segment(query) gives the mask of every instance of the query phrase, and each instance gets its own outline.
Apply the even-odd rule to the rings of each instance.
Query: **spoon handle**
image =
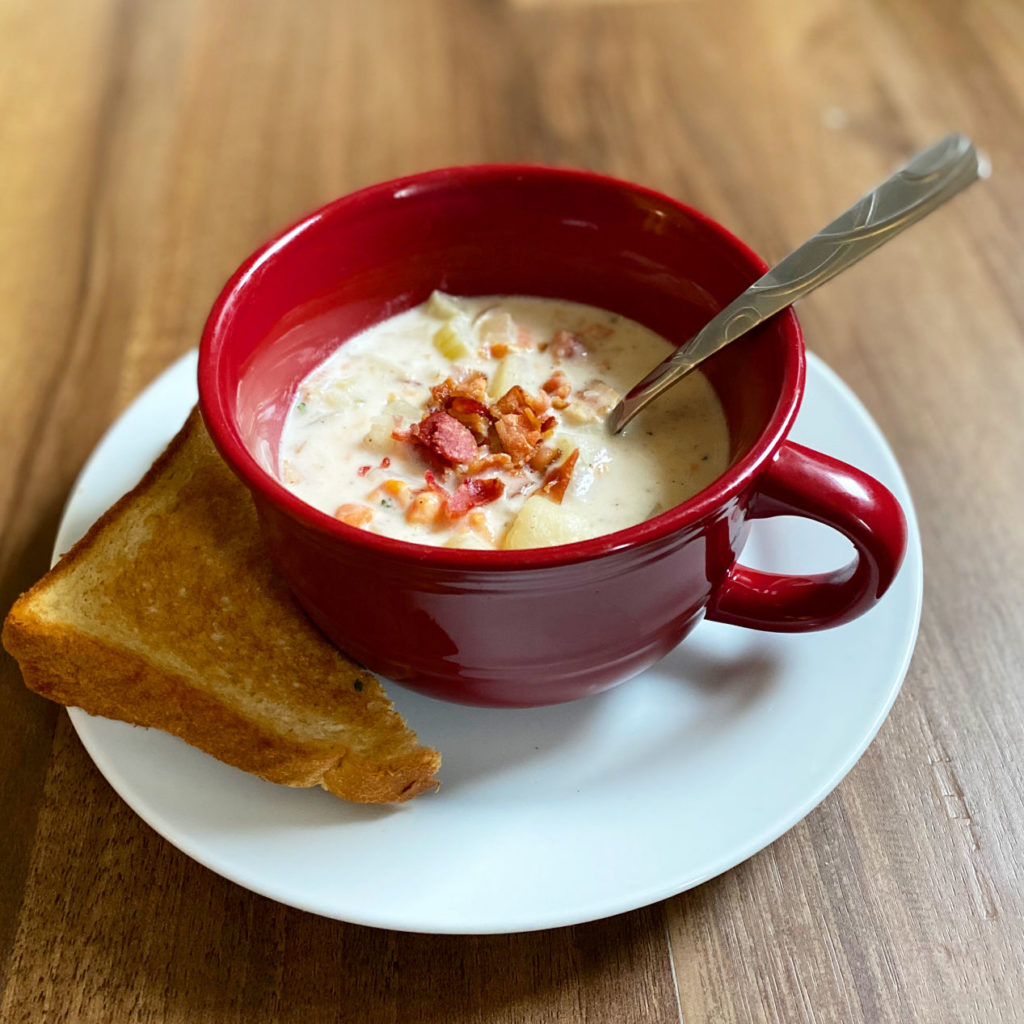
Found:
[[[908,163],[768,271],[714,317],[702,329],[639,382],[611,412],[608,425],[616,433],[648,403],[729,342],[735,340],[858,261],[925,216],[980,177],[987,176],[988,166],[967,137],[952,134],[914,156]]]

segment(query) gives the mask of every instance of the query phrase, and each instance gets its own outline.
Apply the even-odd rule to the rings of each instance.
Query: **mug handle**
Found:
[[[736,564],[713,595],[705,615],[708,619],[767,631],[802,632],[832,627],[851,620],[866,612],[882,597],[894,579],[907,549],[907,526],[903,510],[889,490],[869,475],[847,464],[793,442],[786,441],[759,479],[747,513],[751,520],[787,515],[812,519],[838,530],[853,543],[857,554],[847,566],[830,572],[810,575],[792,575],[761,572]]]

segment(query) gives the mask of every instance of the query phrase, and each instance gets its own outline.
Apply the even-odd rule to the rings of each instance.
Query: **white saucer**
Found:
[[[485,710],[443,704],[389,685],[395,704],[424,741],[443,751],[442,789],[396,809],[350,806],[319,790],[289,790],[229,768],[166,734],[70,711],[83,744],[114,788],[143,819],[182,851],[223,876],[281,902],[337,919],[400,930],[457,933],[512,932],[578,923],[641,907],[699,884],[748,858],[798,822],[836,786],[870,743],[895,698],[909,663],[918,627],[922,589],[921,541],[905,481],[881,433],[854,395],[819,359],[810,356],[805,401],[792,437],[874,473],[895,492],[909,516],[910,542],[905,566],[883,602],[863,618],[835,630],[803,635],[767,634],[707,622],[654,670],[608,693],[573,704],[535,710]],[[114,425],[90,459],[69,500],[55,548],[64,552],[97,516],[134,483],[178,428],[196,398],[194,352],[167,370]],[[850,546],[825,528],[804,521],[777,520],[756,525],[743,560],[759,568],[815,572],[846,561]]]

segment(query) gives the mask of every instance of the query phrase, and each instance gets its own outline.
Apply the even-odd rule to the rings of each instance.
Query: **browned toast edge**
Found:
[[[27,687],[60,704],[79,706],[89,713],[166,731],[228,764],[274,782],[292,786],[319,785],[349,801],[378,803],[404,801],[439,785],[434,777],[442,760],[436,751],[423,746],[377,761],[362,757],[335,743],[305,743],[287,739],[194,687],[188,679],[152,666],[143,656],[90,636],[72,627],[42,621],[31,611],[33,599],[44,589],[56,584],[90,553],[100,534],[130,505],[145,498],[194,431],[205,429],[196,409],[136,486],[114,503],[43,578],[17,599],[5,620],[0,640],[19,663]]]

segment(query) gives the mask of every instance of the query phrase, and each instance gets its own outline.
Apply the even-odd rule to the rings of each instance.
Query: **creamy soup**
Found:
[[[525,548],[567,543],[609,533],[641,522],[695,495],[726,470],[729,448],[727,423],[716,393],[705,377],[696,371],[643,411],[618,435],[610,434],[605,418],[623,392],[673,350],[666,340],[636,322],[594,307],[562,301],[516,296],[457,298],[436,292],[428,302],[380,323],[348,341],[301,382],[283,427],[278,470],[284,484],[307,503],[355,527],[416,543],[477,548]]]

